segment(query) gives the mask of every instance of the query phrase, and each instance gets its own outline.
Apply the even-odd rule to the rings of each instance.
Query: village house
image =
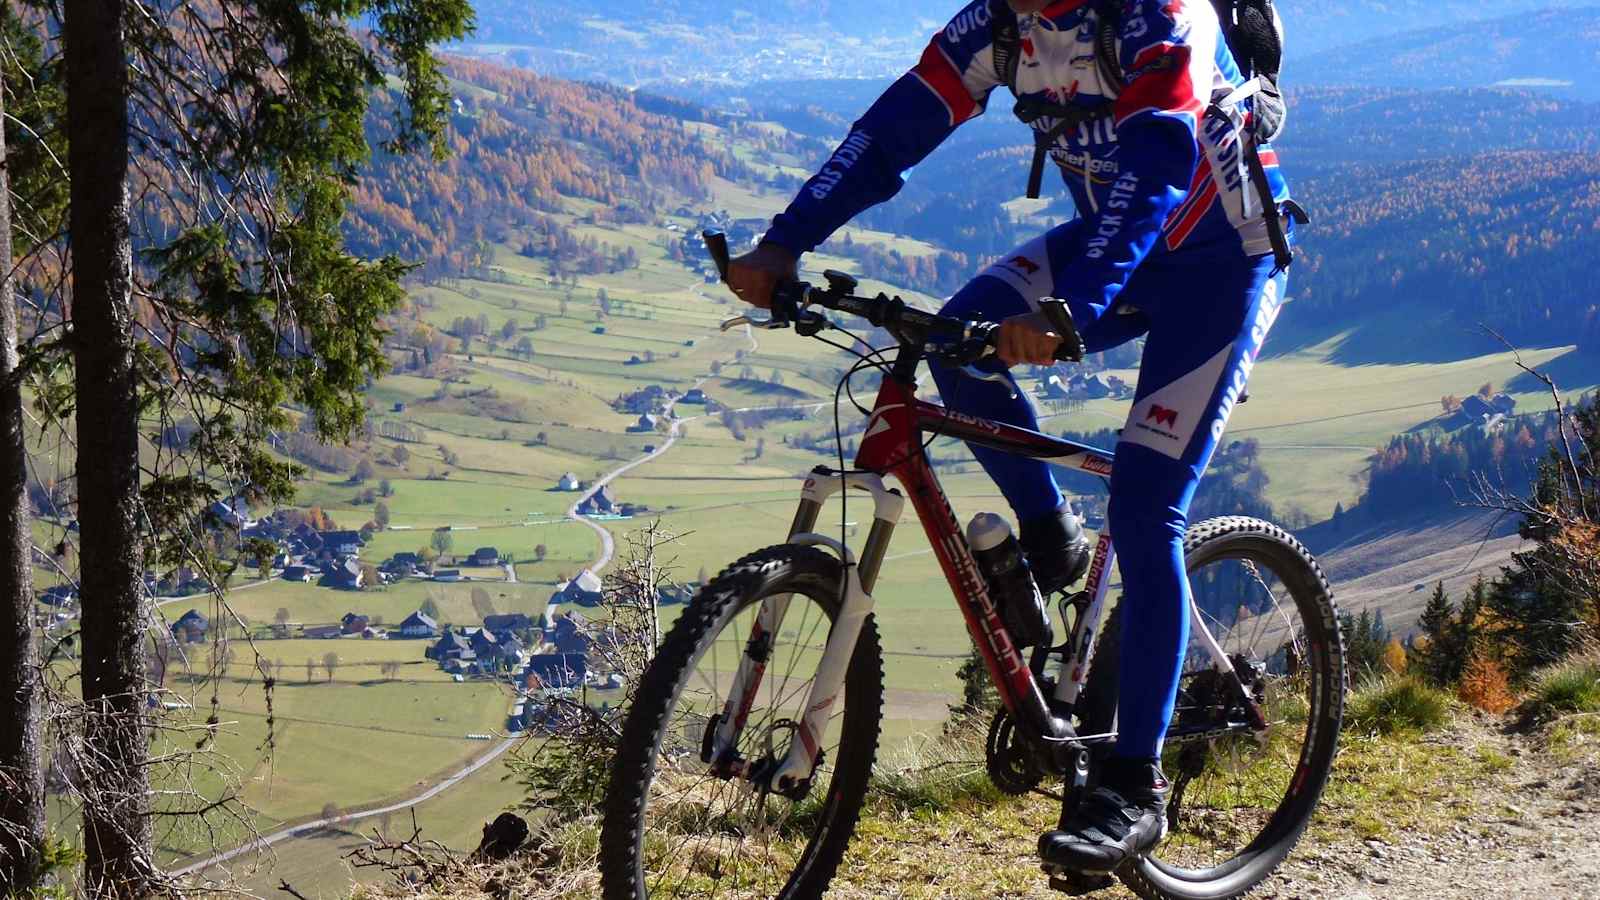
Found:
[[[587,672],[587,658],[585,653],[558,653],[531,655],[518,674],[525,689],[535,691],[550,689],[559,690],[577,689],[583,685]]]
[[[220,525],[242,531],[256,527],[257,519],[252,516],[248,501],[238,496],[227,499],[215,501],[208,508],[208,512]]]
[[[358,634],[367,630],[370,622],[370,617],[352,612],[347,612],[341,620],[341,629],[343,634]]]
[[[522,644],[514,635],[508,635],[502,639],[484,629],[472,629],[469,637],[473,651],[477,657],[480,671],[489,672],[514,668],[520,661],[524,651]]]
[[[341,557],[352,557],[359,556],[361,549],[365,546],[365,542],[357,531],[335,531],[321,533],[322,551],[331,555]]]
[[[448,582],[452,583],[466,580],[460,569],[439,569],[434,572],[431,577],[433,581],[440,582]]]
[[[338,639],[345,633],[340,625],[307,626],[303,631],[303,636],[308,639]]]
[[[1496,410],[1487,400],[1477,395],[1471,395],[1461,400],[1461,411],[1474,423],[1484,421],[1496,414]]]
[[[594,606],[599,604],[603,598],[603,585],[600,578],[588,570],[583,570],[578,576],[567,582],[558,584],[555,592],[550,599],[552,606],[564,603],[582,606]]]
[[[314,580],[315,574],[311,568],[303,565],[288,565],[282,571],[281,576],[283,580],[295,582],[306,583]]]
[[[494,566],[500,564],[500,555],[497,549],[492,547],[483,547],[477,549],[471,558],[472,565],[481,566]]]
[[[630,433],[650,433],[655,431],[659,424],[660,420],[657,415],[651,413],[641,414],[635,423],[626,430]]]
[[[449,660],[460,659],[464,656],[472,653],[472,646],[470,641],[459,632],[446,628],[435,643],[426,649],[424,653],[425,657],[443,663]]]
[[[672,396],[671,392],[659,385],[650,385],[639,390],[619,396],[611,405],[619,412],[637,414],[654,413],[661,409]]]
[[[484,629],[498,636],[523,633],[532,629],[533,625],[532,618],[524,613],[511,613],[486,616],[483,621]]]
[[[587,516],[616,514],[618,510],[618,503],[608,484],[597,490],[579,505],[577,511],[579,515]]]
[[[592,642],[588,632],[589,622],[586,618],[576,613],[569,612],[556,617],[554,624],[545,631],[545,640],[555,648],[558,653],[573,654],[586,654]]]
[[[172,624],[171,629],[174,640],[180,643],[197,643],[205,640],[209,631],[209,620],[195,609],[191,609]]]
[[[434,619],[418,611],[414,612],[401,623],[399,630],[401,636],[407,638],[433,638],[439,634],[438,624]]]
[[[303,523],[295,528],[286,538],[287,550],[291,555],[307,559],[315,559],[322,549],[323,544],[321,535],[308,525]]]
[[[365,579],[364,569],[359,560],[352,558],[337,562],[328,562],[323,567],[323,586],[349,590],[358,590],[363,587]]]

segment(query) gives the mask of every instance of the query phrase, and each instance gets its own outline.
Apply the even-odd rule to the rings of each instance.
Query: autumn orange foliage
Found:
[[[1503,713],[1515,705],[1516,699],[1511,691],[1505,670],[1497,661],[1481,653],[1474,653],[1464,670],[1458,689],[1458,697],[1472,707],[1494,714]]]
[[[1407,667],[1407,655],[1404,647],[1397,638],[1391,637],[1384,649],[1381,658],[1382,666],[1387,673],[1394,675],[1403,675]]]

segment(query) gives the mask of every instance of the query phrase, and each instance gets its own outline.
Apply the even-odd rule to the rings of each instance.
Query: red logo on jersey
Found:
[[[1019,255],[1009,260],[1007,264],[1014,267],[1022,270],[1029,276],[1037,274],[1040,270],[1040,266],[1024,256]]]
[[[1031,57],[1035,55],[1035,47],[1031,38],[1024,38],[1021,42],[1021,47],[1025,56]]]
[[[1169,428],[1177,428],[1178,411],[1153,404],[1146,415],[1146,421],[1154,421],[1158,425],[1163,425]]]

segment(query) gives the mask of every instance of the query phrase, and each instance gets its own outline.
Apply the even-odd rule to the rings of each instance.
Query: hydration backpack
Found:
[[[1283,59],[1283,28],[1273,0],[1212,0],[1226,41],[1246,81],[1237,88],[1213,96],[1207,114],[1237,115],[1241,103],[1252,100],[1250,113],[1241,130],[1250,177],[1263,206],[1263,213],[1278,268],[1285,269],[1294,261],[1278,206],[1272,202],[1272,194],[1257,146],[1276,139],[1283,131],[1288,110],[1278,83]],[[1015,115],[1029,127],[1040,118],[1052,117],[1057,123],[1047,131],[1034,130],[1035,148],[1026,196],[1039,198],[1047,153],[1061,135],[1112,117],[1112,102],[1108,100],[1095,104],[1060,104],[1019,95],[1016,82],[1022,43],[1016,13],[1005,0],[991,0],[991,32],[995,69],[1017,99]],[[1093,0],[1098,26],[1095,39],[1096,62],[1105,84],[1121,86],[1125,80],[1117,49],[1123,0]],[[1300,207],[1289,200],[1283,210],[1299,224],[1309,221]]]

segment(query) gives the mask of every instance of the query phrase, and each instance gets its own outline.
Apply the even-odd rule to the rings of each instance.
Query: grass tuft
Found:
[[[989,779],[984,763],[983,732],[977,724],[948,733],[909,742],[889,759],[882,762],[875,768],[869,801],[878,809],[903,814],[923,814],[946,812],[974,804],[992,803],[1002,796]]]
[[[1347,726],[1354,731],[1372,734],[1428,733],[1442,727],[1448,720],[1453,701],[1447,693],[1432,687],[1415,678],[1391,676],[1371,682],[1355,690],[1351,696],[1346,719]]]
[[[1564,714],[1600,712],[1600,650],[1592,650],[1542,670],[1536,675],[1529,703],[1531,707],[1529,711],[1537,719],[1544,720]]]

